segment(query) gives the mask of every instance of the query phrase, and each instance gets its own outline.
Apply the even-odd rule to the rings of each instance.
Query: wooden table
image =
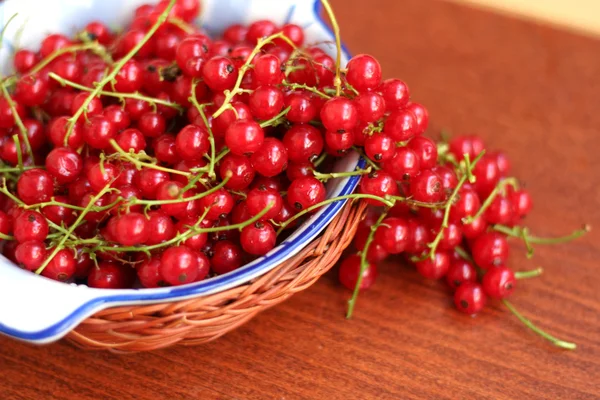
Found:
[[[522,246],[515,245],[511,265],[524,269],[542,265],[546,273],[539,278],[521,282],[512,302],[543,328],[579,344],[575,352],[557,350],[526,329],[500,304],[494,304],[474,319],[455,312],[444,283],[423,281],[415,272],[394,260],[381,265],[380,279],[374,289],[360,296],[354,320],[345,321],[343,313],[348,293],[340,288],[333,273],[282,305],[264,313],[235,332],[211,344],[195,348],[174,348],[152,353],[125,356],[84,352],[63,343],[37,348],[4,338],[0,339],[0,398],[5,399],[396,399],[428,398],[443,399],[600,399],[600,292],[598,282],[600,228],[575,243],[538,249],[534,260],[524,260]],[[600,41],[450,3],[421,0],[333,0],[345,41],[354,52],[370,52],[380,60],[387,77],[400,77],[408,82],[416,100],[429,106],[432,132],[445,128],[457,133],[474,132],[483,136],[492,148],[506,149],[512,158],[514,174],[525,181],[535,200],[535,210],[527,222],[534,232],[549,236],[562,234],[587,222],[600,227]]]

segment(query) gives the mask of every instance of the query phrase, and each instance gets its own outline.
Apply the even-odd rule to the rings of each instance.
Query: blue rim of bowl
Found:
[[[213,291],[218,293],[217,287],[226,286],[234,281],[241,283],[246,282],[265,268],[265,262],[271,266],[278,265],[278,261],[285,257],[308,238],[326,227],[345,204],[347,200],[341,200],[326,206],[321,217],[290,242],[284,241],[284,245],[280,250],[266,256],[258,263],[247,268],[243,267],[238,270],[197,283],[180,287],[174,287],[168,292],[151,293],[144,290],[132,290],[132,293],[124,293],[99,297],[90,300],[79,307],[65,317],[61,321],[42,330],[33,332],[25,332],[11,328],[0,323],[0,332],[19,339],[31,341],[47,341],[65,334],[83,317],[84,318],[95,310],[101,305],[107,303],[130,303],[138,301],[163,301],[198,295]],[[320,23],[330,35],[334,36],[332,31],[320,14],[320,0],[315,0],[313,10],[316,21]],[[359,176],[352,176],[348,180],[339,195],[351,194],[356,187],[360,178]],[[350,54],[346,46],[342,43],[342,50],[349,59]],[[357,165],[362,169],[365,165],[364,160],[360,158]],[[290,14],[294,11],[292,7]]]

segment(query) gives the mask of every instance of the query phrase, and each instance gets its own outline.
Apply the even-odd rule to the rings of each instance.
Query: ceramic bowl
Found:
[[[119,305],[166,302],[216,293],[242,284],[267,272],[296,254],[322,231],[341,209],[345,202],[339,201],[323,207],[302,225],[282,243],[266,255],[232,272],[184,286],[153,289],[102,290],[80,285],[59,283],[21,269],[0,255],[0,332],[18,339],[39,343],[51,342],[60,338],[85,318],[102,309]],[[36,49],[45,35],[56,32],[72,34],[93,20],[100,20],[114,27],[123,26],[131,16],[135,8],[148,0],[6,0],[0,4],[0,23],[2,27],[13,14],[18,13],[7,29],[0,54],[0,69],[4,75],[11,73],[11,60],[15,47]],[[281,25],[287,22],[296,23],[305,29],[306,43],[332,43],[335,37],[319,15],[320,7],[319,0],[204,0],[198,24],[211,34],[217,34],[233,22],[247,24],[260,19],[269,19]],[[350,194],[358,184],[358,176],[344,179],[331,180],[327,186],[329,197]],[[336,163],[334,171],[352,171],[359,163],[358,154],[350,154]],[[335,47],[321,44],[324,50],[335,56]],[[348,60],[348,53],[344,49],[343,64]]]

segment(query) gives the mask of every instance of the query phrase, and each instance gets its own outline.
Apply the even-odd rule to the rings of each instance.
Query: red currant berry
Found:
[[[78,153],[67,147],[56,147],[46,156],[46,170],[55,178],[58,183],[63,184],[69,183],[75,181],[81,173],[83,166],[83,161],[81,157]]]
[[[219,167],[219,173],[222,180],[229,176],[229,179],[226,184],[226,187],[235,190],[241,190],[247,188],[252,182],[255,175],[255,171],[249,158],[249,157],[232,154],[227,154],[222,160]]]
[[[233,198],[229,192],[224,189],[221,189],[213,193],[200,199],[200,209],[203,210],[210,207],[210,210],[206,213],[206,218],[210,220],[215,220],[222,216],[229,214],[233,208],[235,204]]]
[[[358,113],[359,119],[364,122],[374,122],[382,118],[386,110],[384,98],[380,94],[373,92],[363,92],[353,99]]]
[[[261,217],[261,221],[267,221],[276,218],[282,208],[283,200],[280,194],[276,190],[262,186],[253,189],[247,194],[246,202],[247,210],[251,216],[255,216],[262,212],[269,207],[267,212]]]
[[[359,92],[367,91],[378,87],[381,81],[382,72],[381,71],[381,67],[378,61],[372,56],[364,54],[356,55],[347,63],[347,69],[346,78],[349,84],[353,86]]]
[[[185,246],[170,247],[162,254],[161,259],[160,273],[165,282],[175,286],[194,282],[198,274],[198,262],[197,257],[194,251]]]
[[[185,160],[192,161],[202,159],[203,157],[208,151],[210,147],[209,136],[208,131],[204,127],[196,125],[187,125],[176,135],[176,150],[178,155]]]
[[[386,197],[386,195],[395,196],[399,194],[397,183],[392,176],[383,170],[375,171],[367,175],[362,176],[360,183],[360,193],[367,194],[379,197]],[[382,205],[381,201],[374,199],[365,199],[366,202],[373,205]]]
[[[115,240],[119,243],[125,246],[133,246],[147,242],[153,232],[151,232],[148,219],[141,213],[137,212],[130,212],[119,217],[116,224]]]
[[[425,132],[429,122],[429,117],[428,112],[425,107],[420,104],[410,102],[406,107],[406,109],[412,112],[415,116],[416,120],[415,135],[419,135]]]
[[[482,282],[483,290],[486,295],[492,298],[501,299],[508,297],[514,292],[516,284],[516,280],[514,272],[510,269],[506,267],[499,267],[488,270],[483,277]]]
[[[110,140],[114,138],[117,132],[113,124],[105,117],[101,115],[97,115],[90,118],[88,124],[87,122],[84,128],[84,137],[85,141],[90,147],[101,150],[110,147]],[[126,152],[129,149],[125,149]]]
[[[134,282],[136,274],[134,269],[128,266],[121,265],[113,262],[103,261],[96,268],[92,268],[88,276],[87,285],[94,288],[111,289],[122,289],[131,288]]]
[[[368,157],[373,160],[379,162],[385,161],[390,159],[394,157],[396,151],[395,144],[392,139],[388,136],[384,134],[374,134],[366,139],[364,145],[365,151]]]
[[[242,155],[249,155],[260,149],[264,141],[264,132],[260,125],[254,121],[250,120],[237,120],[229,126],[225,134],[225,142],[227,146],[233,154]]]
[[[397,142],[401,142],[406,141],[414,137],[416,133],[416,118],[410,109],[400,109],[392,112],[387,118],[384,125],[384,132]]]
[[[46,258],[47,253],[45,244],[41,241],[32,240],[20,243],[16,248],[15,255],[17,261],[26,269],[30,271],[34,271],[40,267]]]
[[[357,255],[353,255],[343,260],[339,270],[338,277],[343,286],[350,290],[354,290],[361,274],[361,258]],[[362,280],[359,289],[364,290],[369,289],[375,282],[377,275],[377,269],[375,264],[369,263],[362,274]]]
[[[221,91],[233,88],[237,79],[238,71],[236,66],[230,58],[221,56],[215,56],[204,63],[202,70],[202,76],[207,86],[214,91]]]
[[[287,150],[289,160],[296,163],[307,162],[311,162],[318,158],[324,147],[324,142],[323,137],[319,130],[311,125],[298,124],[293,126],[286,132],[283,138],[283,142]]]
[[[405,251],[408,244],[410,235],[408,222],[404,219],[392,217],[384,218],[382,225],[377,229],[375,238],[376,242],[382,246],[389,254],[399,254]]]
[[[137,275],[139,280],[143,287],[150,288],[154,288],[161,287],[166,285],[160,273],[161,259],[159,256],[154,256],[143,261],[137,268]]]
[[[269,36],[277,32],[278,28],[272,21],[266,20],[260,20],[251,24],[248,28],[246,35],[246,41],[253,45],[257,43],[259,39]]]
[[[213,254],[211,260],[211,267],[215,273],[221,275],[232,271],[240,267],[243,262],[243,254],[241,248],[232,242],[223,239],[215,244],[212,250]]]
[[[29,72],[31,68],[36,65],[38,61],[38,57],[36,53],[32,51],[24,49],[20,49],[15,52],[14,57],[14,64],[16,72],[21,74],[25,74]]]
[[[415,263],[417,270],[419,274],[428,279],[440,279],[445,276],[448,271],[450,264],[450,258],[447,252],[440,251],[436,251],[433,260],[429,257],[423,260],[419,261]]]
[[[264,139],[262,147],[251,156],[252,164],[258,173],[267,177],[271,177],[279,175],[286,169],[288,161],[288,155],[285,145],[278,139],[269,137]]]
[[[281,62],[279,58],[274,55],[269,54],[265,54],[255,58],[254,67],[255,77],[259,85],[271,85],[280,84],[283,78],[283,74],[281,70]]]
[[[388,79],[383,81],[379,89],[385,101],[387,111],[395,111],[404,108],[408,104],[410,96],[408,86],[403,82],[398,79]]]
[[[387,160],[382,163],[382,168],[396,180],[408,182],[413,180],[419,174],[420,168],[419,160],[417,154],[412,150],[407,147],[400,147],[395,150],[393,157]]]
[[[15,219],[13,233],[15,239],[20,243],[33,240],[40,241],[44,241],[48,235],[49,229],[47,221],[43,215],[36,211],[26,210],[18,215]]]
[[[253,224],[249,225],[242,229],[240,237],[240,242],[242,247],[245,252],[257,256],[261,256],[267,253],[276,246],[276,234],[274,229],[271,224],[265,221],[258,221]]]
[[[288,94],[284,99],[284,104],[285,108],[290,108],[285,117],[292,123],[308,123],[316,117],[318,111],[315,103],[310,94],[303,92],[295,91]]]
[[[252,115],[261,120],[268,120],[274,117],[282,110],[284,103],[284,97],[281,90],[274,86],[267,85],[258,87],[250,94],[249,101],[249,105]]]
[[[37,168],[25,171],[24,171],[19,178],[17,185],[17,193],[19,198],[26,204],[32,204],[45,202],[50,200],[54,192],[54,185],[51,174],[42,169]]]
[[[288,188],[287,199],[288,203],[296,210],[303,210],[313,206],[325,200],[326,196],[326,189],[322,182],[313,177],[308,177],[304,178],[300,178],[293,181]]]
[[[129,127],[131,122],[128,114],[121,106],[117,105],[111,105],[103,109],[103,114],[105,118],[111,122],[117,131],[120,131]]]
[[[328,131],[339,132],[349,131],[350,132],[355,128],[358,122],[358,113],[355,106],[351,100],[343,97],[334,97],[326,102],[323,106],[320,112],[321,121]]]
[[[479,236],[473,243],[471,248],[474,261],[480,268],[487,269],[504,265],[507,260],[509,252],[509,248],[507,240],[505,236],[497,232],[488,232]]]
[[[454,297],[454,302],[458,310],[469,315],[475,314],[483,310],[486,300],[484,292],[481,285],[476,283],[466,282],[460,285],[455,292]]]
[[[59,281],[64,282],[72,278],[76,270],[76,262],[74,256],[73,251],[69,249],[62,249],[56,253],[46,266],[42,272],[42,275],[48,278]]]
[[[411,182],[410,192],[414,200],[430,203],[436,203],[442,201],[444,197],[442,182],[438,175],[430,170],[422,170],[419,174],[414,177]]]
[[[25,76],[18,80],[15,87],[15,98],[21,103],[30,107],[41,105],[45,100],[49,92],[49,84],[47,80],[38,75],[34,74]]]
[[[475,269],[472,264],[465,260],[459,260],[451,262],[450,267],[446,275],[446,281],[451,288],[455,290],[464,283],[475,283],[477,280],[477,274]]]

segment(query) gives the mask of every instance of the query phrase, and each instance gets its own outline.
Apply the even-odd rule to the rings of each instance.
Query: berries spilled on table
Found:
[[[382,80],[381,66],[373,56],[356,54],[342,70],[339,27],[327,0],[321,1],[332,22],[336,40],[335,59],[325,52],[326,48],[305,42],[303,28],[293,24],[279,26],[268,20],[228,27],[220,38],[210,37],[192,23],[200,12],[199,0],[164,0],[155,5],[144,4],[136,9],[130,24],[119,35],[100,22],[91,22],[75,35],[49,34],[36,50],[18,49],[13,56],[16,74],[2,79],[0,106],[0,154],[1,164],[0,231],[4,255],[29,271],[60,281],[83,283],[96,288],[154,287],[187,284],[232,271],[271,250],[299,221],[325,204],[343,200],[365,201],[371,206],[353,241],[358,252],[341,261],[340,282],[354,291],[347,313],[351,317],[359,290],[368,288],[376,281],[376,264],[392,254],[404,254],[427,279],[445,279],[452,288],[457,309],[470,315],[483,309],[487,299],[502,299],[510,310],[533,329],[565,348],[574,346],[541,332],[505,301],[521,279],[538,272],[514,272],[507,266],[508,236],[523,239],[531,253],[532,244],[559,241],[534,237],[520,222],[532,209],[531,198],[509,174],[509,162],[506,154],[486,152],[480,138],[465,135],[437,143],[423,135],[430,119],[424,106],[411,100],[408,86],[399,79]],[[328,200],[324,181],[346,176],[360,176],[359,193]],[[340,173],[330,173],[326,165],[354,150],[362,154],[367,167]],[[570,238],[578,237],[588,229],[575,232]]]

